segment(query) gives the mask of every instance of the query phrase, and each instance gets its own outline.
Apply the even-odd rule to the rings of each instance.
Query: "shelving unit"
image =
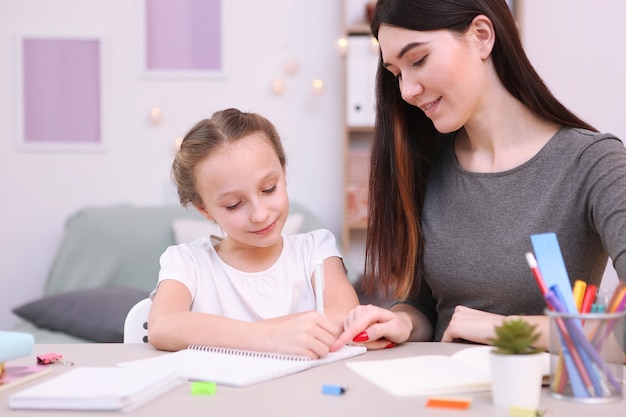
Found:
[[[378,48],[370,33],[369,26],[366,22],[366,8],[367,0],[344,0],[344,26],[343,33],[347,43],[344,52],[344,155],[345,166],[344,185],[343,244],[344,254],[350,258],[352,264],[362,269],[364,262],[365,238],[367,226],[367,202],[368,192],[369,158],[375,114],[375,76],[378,60]]]

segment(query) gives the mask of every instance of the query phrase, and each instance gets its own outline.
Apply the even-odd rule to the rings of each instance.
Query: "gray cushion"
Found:
[[[47,296],[22,305],[12,310],[16,315],[38,327],[54,331],[60,331],[89,341],[100,342],[118,343],[123,342],[123,331],[125,318],[131,307],[149,295],[148,291],[125,287],[110,287],[103,288],[80,290]]]

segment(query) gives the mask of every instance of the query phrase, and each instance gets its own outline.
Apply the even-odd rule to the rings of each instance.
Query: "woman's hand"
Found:
[[[501,325],[503,321],[518,318],[522,316],[505,316],[474,309],[463,306],[457,306],[454,312],[450,322],[442,337],[442,342],[452,342],[459,339],[484,344],[490,344],[490,339],[495,337],[495,327]],[[549,326],[548,317],[541,315],[537,316],[523,316],[524,320],[531,324],[536,326],[541,336],[534,346],[544,350],[548,350],[548,342]]]
[[[495,333],[494,328],[502,324],[506,317],[501,315],[486,312],[458,305],[455,309],[449,324],[442,337],[442,342],[453,342],[459,339],[484,344],[489,344],[489,339],[495,337]]]
[[[350,342],[353,342],[365,345],[369,350],[391,347],[403,342],[407,340],[411,334],[413,323],[410,316],[404,312],[397,312],[371,305],[360,305],[351,311],[344,320],[344,332],[331,347],[331,351],[335,351]]]

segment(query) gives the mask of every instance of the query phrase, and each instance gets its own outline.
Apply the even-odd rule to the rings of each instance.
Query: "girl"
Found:
[[[199,121],[185,137],[173,163],[173,175],[182,205],[191,204],[206,218],[217,223],[227,235],[223,240],[210,237],[168,248],[160,258],[161,267],[157,288],[151,295],[153,301],[148,324],[150,344],[161,350],[178,350],[194,344],[294,354],[317,358],[325,356],[341,331],[341,323],[347,312],[358,304],[356,293],[346,277],[344,266],[333,236],[327,229],[287,236],[281,234],[289,209],[285,172],[286,160],[280,139],[272,123],[257,114],[228,109],[214,113],[211,119]],[[315,262],[322,259],[325,279],[324,303],[325,315],[315,312]]]

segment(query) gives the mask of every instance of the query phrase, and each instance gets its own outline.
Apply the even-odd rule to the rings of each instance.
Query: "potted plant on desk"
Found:
[[[496,338],[489,339],[494,348],[490,354],[490,365],[492,381],[492,397],[495,406],[505,408],[514,406],[532,409],[538,409],[539,405],[542,385],[544,356],[542,350],[532,347],[541,335],[536,331],[536,326],[530,324],[521,317],[504,321],[501,325],[495,327]]]

